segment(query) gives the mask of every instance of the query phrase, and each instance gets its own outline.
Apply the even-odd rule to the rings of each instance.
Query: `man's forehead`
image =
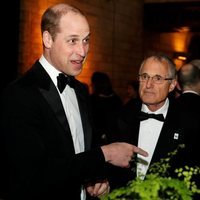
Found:
[[[147,68],[149,67],[157,69],[157,70],[162,69],[167,69],[168,64],[167,63],[165,60],[159,60],[155,58],[151,58],[147,59],[142,68]]]

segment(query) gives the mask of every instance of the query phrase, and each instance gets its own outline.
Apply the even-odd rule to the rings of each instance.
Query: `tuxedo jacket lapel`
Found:
[[[175,150],[178,146],[178,145],[182,143],[182,136],[180,130],[177,129],[176,124],[175,114],[171,104],[169,106],[168,112],[159,137],[154,153],[152,158],[152,162],[156,162],[163,158],[167,157],[167,154]]]
[[[49,90],[46,90],[42,88],[39,88],[39,89],[46,100],[55,114],[56,117],[60,123],[63,127],[65,131],[65,132],[69,132],[70,130],[68,122],[62,104],[61,100],[53,83],[51,83],[50,86]]]
[[[81,119],[82,121],[83,130],[84,134],[85,150],[86,150],[90,149],[92,137],[92,131],[91,127],[89,123],[88,116],[88,108],[86,102],[88,101],[84,98],[86,98],[86,95],[83,94],[84,88],[81,87],[83,87],[80,83],[79,81],[75,80],[76,81],[74,89],[76,94],[79,107]]]
[[[69,126],[64,110],[60,97],[56,88],[51,79],[43,68],[39,62],[36,62],[33,68],[34,73],[36,74],[36,79],[38,76],[38,84],[39,90],[55,114],[55,116],[58,120],[66,133],[70,133],[70,129]]]

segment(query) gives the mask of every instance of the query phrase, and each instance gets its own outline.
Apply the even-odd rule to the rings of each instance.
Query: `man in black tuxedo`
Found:
[[[122,167],[129,167],[129,162],[134,153],[139,153],[147,155],[144,151],[131,144],[123,143],[113,143],[91,150],[92,128],[90,122],[89,106],[87,102],[88,96],[87,91],[82,83],[74,78],[81,73],[88,51],[89,46],[90,30],[86,18],[80,10],[67,4],[58,4],[47,9],[43,15],[41,23],[43,47],[43,54],[40,58],[25,75],[8,86],[3,95],[1,113],[1,141],[5,146],[6,152],[4,156],[8,163],[7,168],[9,177],[7,177],[8,183],[8,199],[15,200],[50,199],[65,199],[82,200],[86,199],[86,190],[92,196],[98,196],[106,193],[109,189],[109,184],[106,180],[106,167],[107,163]]]
[[[179,106],[188,112],[193,113],[193,115],[200,114],[200,60],[196,59],[190,62],[185,64],[179,69],[177,74],[178,76],[178,84],[182,91],[182,93],[177,99],[177,106]]]
[[[200,158],[197,152],[199,152],[199,140],[198,140],[200,133],[200,60],[193,60],[189,63],[184,64],[179,70],[178,73],[178,83],[183,93],[176,99],[176,111],[178,114],[177,122],[177,126],[180,130],[185,136],[185,149],[180,156],[180,162],[186,164],[190,166],[200,166]],[[195,181],[200,189],[200,177]],[[200,199],[200,195],[199,197],[196,199]]]
[[[148,152],[149,156],[145,157],[138,155],[137,158],[138,161],[137,166],[133,166],[133,172],[129,169],[120,169],[116,167],[112,167],[111,174],[112,172],[111,183],[112,188],[118,187],[123,185],[128,181],[138,176],[143,180],[148,172],[149,167],[154,163],[160,161],[161,158],[168,157],[168,153],[174,151],[179,145],[183,143],[183,135],[179,133],[176,127],[176,117],[173,102],[171,98],[168,98],[169,93],[174,90],[177,82],[176,77],[176,69],[175,65],[171,59],[165,55],[159,53],[152,56],[148,57],[143,61],[139,70],[139,94],[141,102],[128,107],[125,107],[121,113],[118,120],[119,138],[124,141],[137,145],[141,148]]]

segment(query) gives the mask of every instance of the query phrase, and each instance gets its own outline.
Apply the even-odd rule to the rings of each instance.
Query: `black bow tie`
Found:
[[[150,118],[153,118],[157,120],[162,121],[164,122],[164,118],[163,114],[159,114],[147,113],[141,111],[139,115],[139,119],[142,121],[142,120],[146,120]]]
[[[74,79],[76,79],[72,76],[66,76],[62,73],[59,73],[58,77],[57,75],[57,85],[60,92],[61,93],[62,93],[66,86],[67,85],[68,85],[73,88],[74,86]]]

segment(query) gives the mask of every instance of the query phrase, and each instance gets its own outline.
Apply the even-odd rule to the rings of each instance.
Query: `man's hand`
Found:
[[[100,182],[93,184],[95,185],[91,185],[86,187],[86,191],[92,196],[94,197],[98,197],[108,194],[110,190],[109,182],[107,180],[105,181]]]
[[[142,155],[146,157],[148,156],[148,153],[140,148],[137,147],[131,144],[126,143],[122,142],[115,142],[117,143],[113,143],[106,145],[102,146],[101,148],[103,152],[105,159],[105,161],[110,163],[116,166],[123,167],[127,168],[130,167],[130,162],[134,156],[135,153]]]

